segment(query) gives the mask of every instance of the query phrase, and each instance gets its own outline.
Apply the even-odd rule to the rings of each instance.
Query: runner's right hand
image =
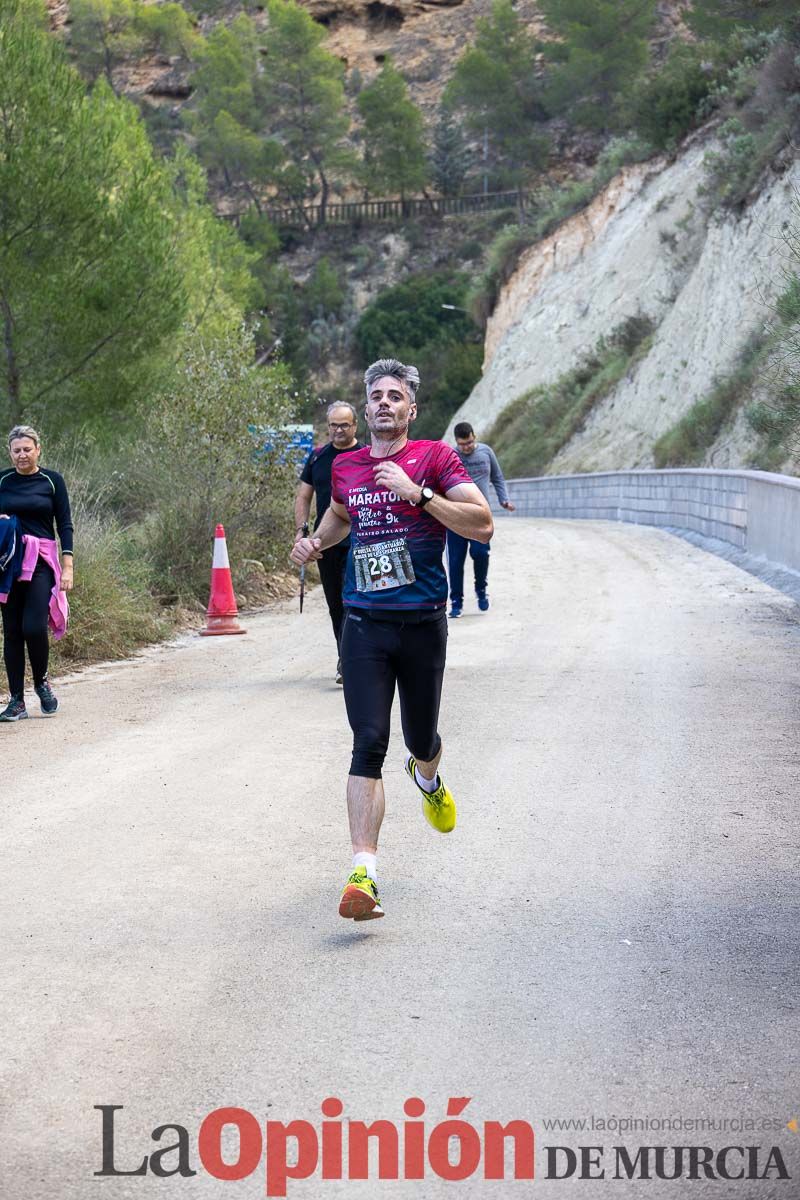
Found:
[[[298,540],[294,545],[290,554],[290,560],[297,565],[302,565],[309,561],[321,559],[322,555],[321,542],[320,538],[305,537]]]

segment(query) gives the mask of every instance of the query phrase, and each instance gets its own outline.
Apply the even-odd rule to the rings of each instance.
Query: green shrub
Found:
[[[327,257],[323,257],[318,260],[304,289],[306,304],[308,311],[318,316],[331,315],[336,316],[340,314],[346,297],[346,292],[343,278],[333,262]]]
[[[763,438],[762,445],[754,451],[751,465],[757,469],[776,471],[782,468],[787,458],[800,450],[800,440],[797,435],[800,428],[800,386],[790,384],[779,391],[771,402],[762,402],[752,405],[747,411],[748,424]]]
[[[160,608],[149,591],[149,571],[134,538],[107,511],[74,504],[76,567],[75,571],[76,585],[69,597],[71,613],[67,637],[55,644],[53,664],[55,671],[64,665],[124,658],[143,645],[160,640],[175,628],[175,614]]]
[[[795,275],[790,281],[784,292],[779,296],[776,302],[776,314],[781,322],[788,327],[800,321],[800,275]]]
[[[464,261],[472,261],[480,257],[483,251],[483,243],[475,239],[469,239],[457,247],[456,252],[457,257]]]
[[[370,272],[376,260],[376,250],[373,244],[366,244],[362,242],[354,242],[351,247],[345,254],[346,259],[352,264],[350,273],[354,279],[362,278]]]
[[[255,558],[270,568],[283,561],[291,531],[295,468],[283,453],[279,431],[292,418],[296,398],[290,390],[288,374],[282,366],[255,368],[252,335],[245,331],[238,338],[211,345],[196,342],[180,365],[178,384],[153,400],[143,415],[143,429],[136,468],[149,506],[142,512],[141,542],[152,572],[153,585],[164,599],[207,599],[210,555],[215,525],[220,521],[225,527],[232,564]]]
[[[791,147],[800,132],[800,59],[791,47],[773,39],[764,61],[754,57],[745,58],[729,70],[716,92],[708,97],[725,117],[719,131],[721,148],[705,155],[706,176],[703,190],[706,204],[711,208],[734,209],[743,205],[756,187],[760,178],[779,153]]]
[[[653,156],[653,148],[648,139],[635,135],[614,137],[608,142],[598,157],[592,179],[592,185],[596,192],[602,189],[624,166],[644,161]]]
[[[267,216],[258,213],[255,206],[250,206],[241,217],[239,224],[239,234],[248,247],[257,252],[265,264],[272,264],[280,246],[280,237],[277,230]]]
[[[703,49],[707,54],[712,76],[711,84],[707,96],[699,103],[698,116],[703,119],[720,110],[733,111],[734,107],[740,107],[750,99],[757,89],[761,65],[782,43],[779,34],[758,32],[752,29],[739,28],[731,39],[723,43],[715,42],[703,44]]]
[[[180,55],[185,58],[189,57],[198,40],[198,36],[188,15],[179,3],[168,3],[154,5],[140,4],[136,6],[135,28],[142,38],[145,45],[149,50],[171,55]]]
[[[748,131],[740,119],[734,117],[727,120],[719,130],[723,148],[719,151],[709,151],[704,159],[706,173],[702,193],[713,207],[733,208],[743,203],[766,166],[783,140],[783,121],[772,122],[768,129],[758,134]]]
[[[714,74],[709,64],[703,62],[703,48],[678,42],[673,46],[665,63],[658,69],[637,81],[627,102],[628,116],[631,124],[638,134],[657,148],[664,148],[675,144],[697,124],[699,106],[708,95],[714,80]]]
[[[354,339],[360,364],[364,367],[376,359],[393,355],[401,357],[399,350],[413,354],[432,342],[461,341],[478,334],[467,313],[461,310],[466,284],[463,276],[446,273],[424,272],[382,292],[364,311],[354,331]],[[456,306],[447,310],[443,305]]]
[[[534,225],[508,224],[496,234],[487,251],[484,268],[471,287],[467,299],[468,308],[475,321],[482,325],[486,324],[495,306],[501,289],[513,273],[524,251],[541,237]]]

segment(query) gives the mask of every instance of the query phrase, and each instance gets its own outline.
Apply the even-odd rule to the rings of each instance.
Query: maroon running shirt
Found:
[[[346,606],[371,609],[436,609],[447,604],[447,581],[442,559],[447,529],[430,514],[375,483],[374,471],[379,462],[395,461],[413,481],[441,495],[460,484],[472,482],[454,450],[441,441],[410,441],[398,452],[383,458],[372,457],[369,447],[335,458],[332,471],[332,498],[347,509],[351,522],[352,535],[342,600]]]

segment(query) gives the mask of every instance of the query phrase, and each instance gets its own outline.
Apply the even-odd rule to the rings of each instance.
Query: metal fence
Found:
[[[265,214],[273,224],[283,227],[311,227],[323,224],[357,224],[408,219],[418,217],[464,214],[513,207],[524,208],[529,198],[528,193],[511,192],[481,193],[467,196],[396,199],[383,199],[331,204],[326,207],[323,222],[321,205],[266,208]]]

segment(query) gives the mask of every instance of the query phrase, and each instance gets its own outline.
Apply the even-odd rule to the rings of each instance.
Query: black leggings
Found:
[[[415,758],[428,763],[442,747],[437,727],[446,655],[447,619],[444,610],[431,614],[409,614],[409,620],[395,621],[371,617],[363,610],[346,609],[341,637],[341,652],[345,702],[354,740],[350,775],[380,779],[389,739],[391,711],[396,684],[399,692],[403,733],[406,746]]]
[[[35,686],[41,684],[47,675],[49,658],[48,621],[50,599],[54,583],[53,570],[39,558],[30,582],[16,581],[12,586],[7,601],[1,605],[4,643],[4,659],[11,695],[21,698],[24,694],[25,659],[24,650],[26,644]]]
[[[345,541],[329,548],[318,562],[319,572],[337,644],[339,644],[344,610],[343,609],[342,594],[349,546],[349,542]]]

